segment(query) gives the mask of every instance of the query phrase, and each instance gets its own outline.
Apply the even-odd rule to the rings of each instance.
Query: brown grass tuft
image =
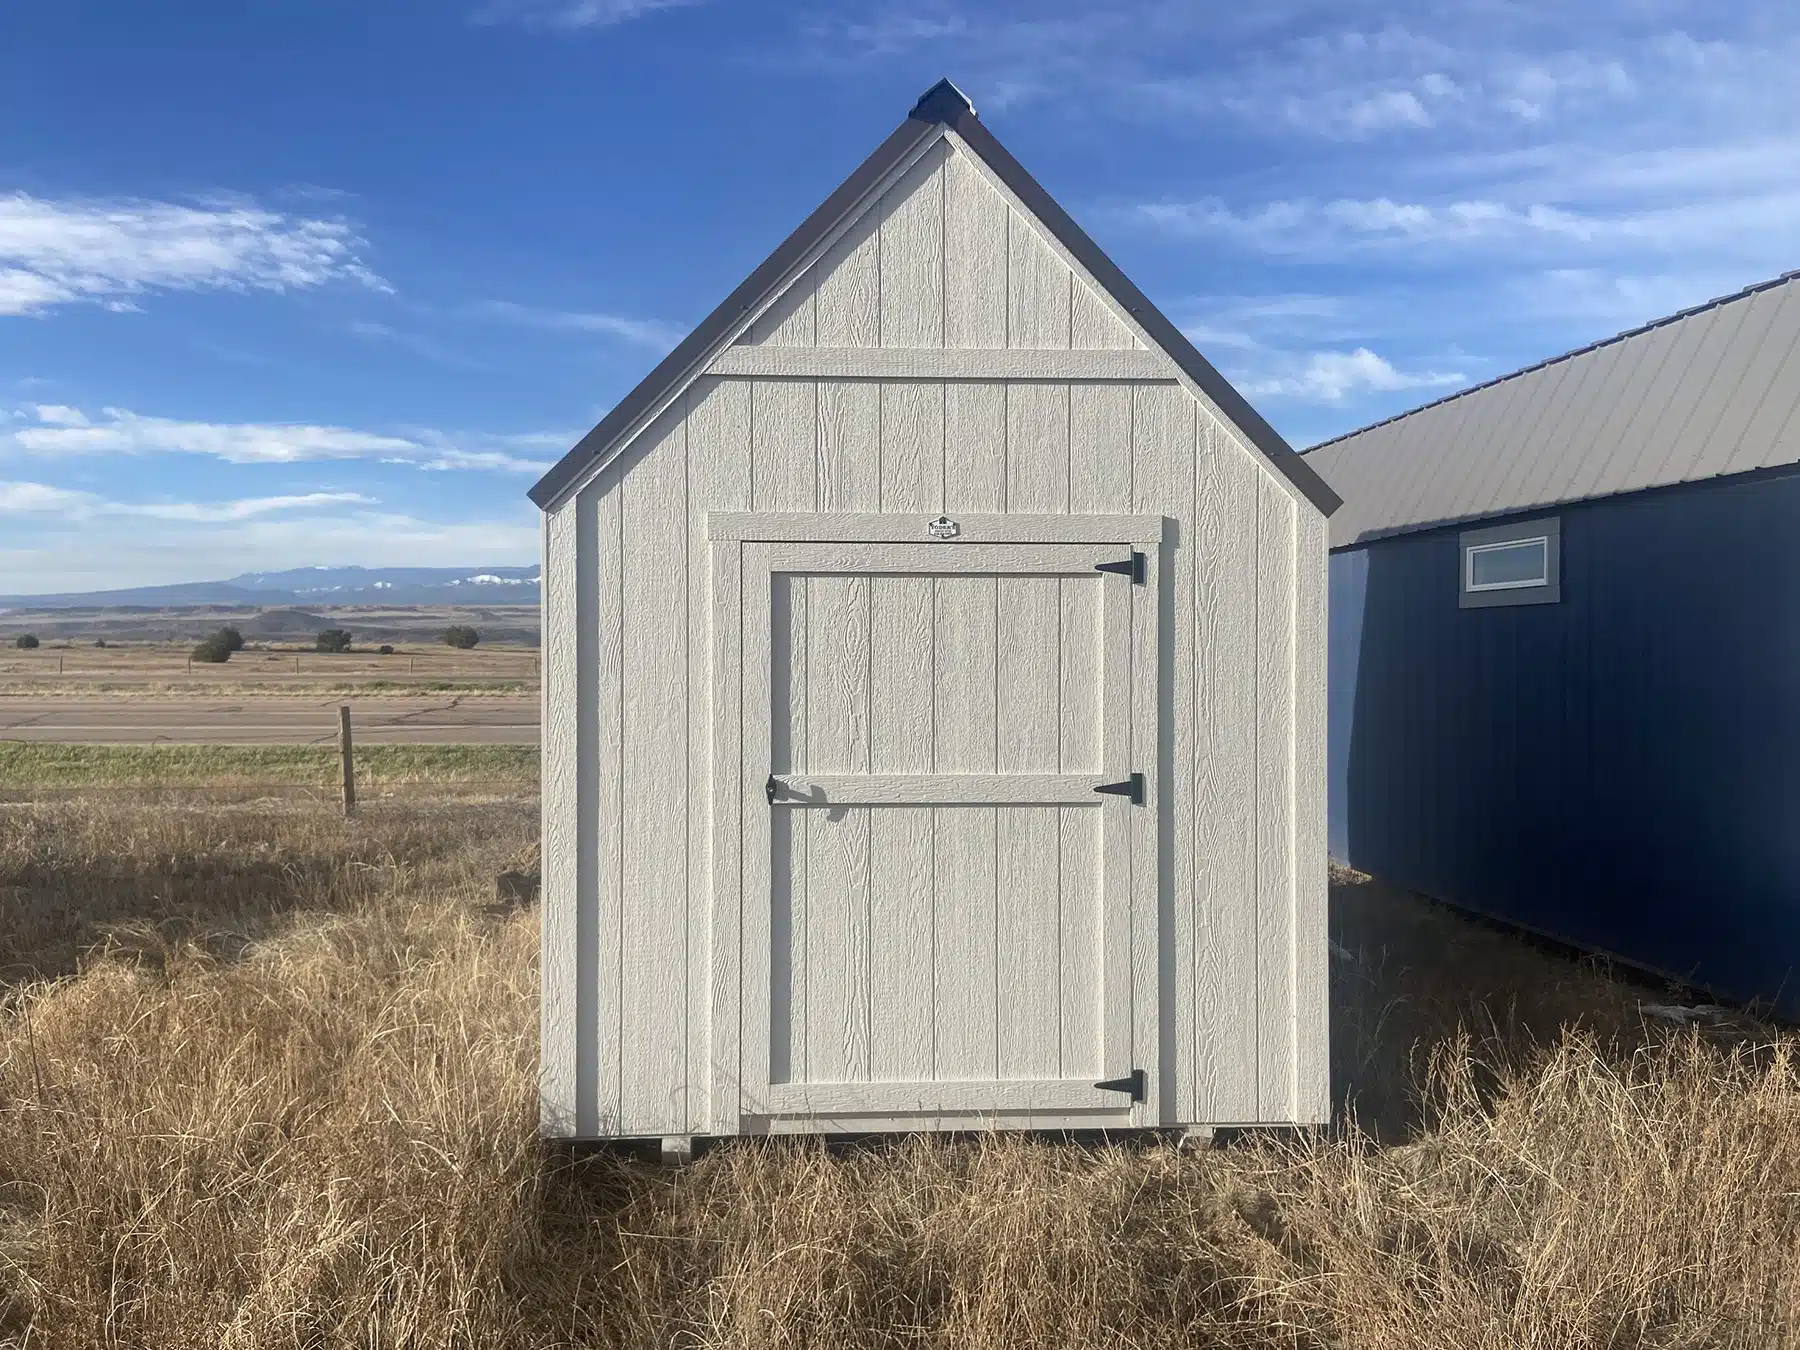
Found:
[[[726,1346],[855,1350],[860,1346],[1689,1347],[1785,1345],[1800,1308],[1800,1090],[1795,1041],[1589,1029],[1533,1046],[1492,1015],[1479,1043],[1450,1036],[1421,1049],[1426,1088],[1406,1142],[1383,1149],[1362,1133],[1242,1140],[1210,1152],[1151,1146],[1078,1147],[1025,1138],[906,1140],[843,1150],[774,1140],[716,1147],[684,1171],[539,1147],[534,1137],[536,913],[490,907],[492,877],[533,840],[531,801],[392,802],[349,824],[310,802],[235,801],[181,810],[72,802],[0,810],[0,963],[13,973],[0,1013],[0,1343],[37,1347]],[[1405,1031],[1416,988],[1374,1022]]]

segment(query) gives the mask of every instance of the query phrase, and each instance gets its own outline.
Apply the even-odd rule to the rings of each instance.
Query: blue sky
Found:
[[[56,0],[0,8],[0,593],[150,584],[309,564],[506,564],[536,560],[536,517],[524,490],[865,155],[940,74],[957,79],[995,132],[1290,440],[1300,446],[1800,264],[1800,7],[1774,2],[1533,4],[1267,0],[1259,4],[751,4],[733,0]]]

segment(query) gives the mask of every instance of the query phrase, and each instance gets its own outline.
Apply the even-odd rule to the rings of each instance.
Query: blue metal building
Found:
[[[1305,457],[1346,500],[1332,523],[1330,663],[1330,841],[1334,856],[1393,883],[1621,958],[1738,1000],[1756,999],[1800,1015],[1800,272],[1581,349],[1320,446]]]

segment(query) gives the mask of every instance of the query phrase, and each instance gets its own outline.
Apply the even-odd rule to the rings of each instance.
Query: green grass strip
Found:
[[[78,745],[0,742],[0,788],[112,786],[288,784],[329,787],[339,782],[339,755],[332,746]],[[372,745],[357,748],[355,755],[358,785],[412,782],[504,781],[536,782],[540,756],[536,746],[494,745]]]

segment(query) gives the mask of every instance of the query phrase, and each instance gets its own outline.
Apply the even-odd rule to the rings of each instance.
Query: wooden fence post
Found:
[[[342,794],[344,815],[349,818],[355,814],[355,787],[351,719],[351,711],[349,705],[340,705],[340,746],[342,766]]]

